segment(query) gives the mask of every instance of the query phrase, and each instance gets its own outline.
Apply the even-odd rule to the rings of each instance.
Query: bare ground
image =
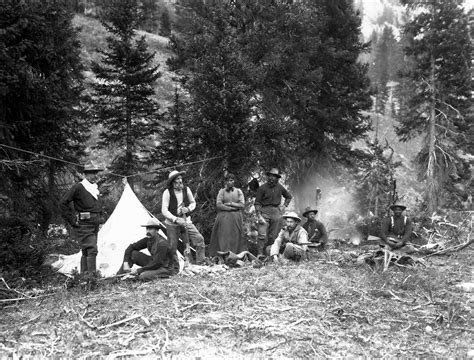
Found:
[[[35,298],[5,303],[0,312],[0,357],[23,358],[194,358],[259,358],[394,357],[471,357],[474,349],[473,293],[466,292],[456,285],[464,281],[473,281],[472,248],[449,256],[431,257],[425,259],[426,266],[406,267],[390,267],[386,272],[364,265],[357,265],[346,256],[331,261],[320,259],[302,263],[277,266],[273,264],[260,268],[248,267],[198,275],[192,277],[180,276],[148,283],[125,281],[113,283],[102,281],[96,290],[84,291],[78,287],[67,290],[63,287],[50,294],[46,292]]]

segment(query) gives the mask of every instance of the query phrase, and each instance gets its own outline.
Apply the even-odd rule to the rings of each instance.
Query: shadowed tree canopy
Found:
[[[338,161],[349,152],[351,141],[362,136],[370,126],[359,112],[370,107],[369,86],[366,67],[357,62],[359,54],[367,49],[367,45],[360,42],[360,19],[353,9],[350,1],[295,2],[253,1],[238,1],[194,2],[180,12],[185,19],[170,43],[177,56],[168,63],[182,78],[183,86],[188,91],[191,110],[187,136],[194,139],[198,154],[222,154],[226,159],[225,164],[231,171],[248,175],[253,170],[274,166],[285,167],[297,158],[309,156],[322,156]]]
[[[78,31],[72,24],[73,14],[65,3],[60,1],[43,3],[35,2],[3,1],[0,15],[0,142],[36,153],[52,156],[76,163],[83,152],[83,144],[88,135],[89,125],[82,116],[83,67],[80,60],[80,44],[77,37]],[[46,228],[54,213],[55,199],[58,195],[55,183],[57,175],[67,165],[62,162],[45,162],[44,158],[38,158],[31,154],[3,148],[0,155],[1,190],[6,191],[11,199],[13,214],[32,214],[30,219],[40,223]],[[1,166],[7,163],[1,160],[12,161],[9,166]]]

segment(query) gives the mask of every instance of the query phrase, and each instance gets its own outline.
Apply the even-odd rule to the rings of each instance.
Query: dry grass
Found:
[[[338,357],[465,357],[473,348],[473,298],[454,285],[461,281],[467,281],[472,274],[472,250],[466,249],[463,253],[427,259],[427,267],[405,268],[390,267],[386,272],[375,271],[366,265],[328,263],[324,260],[278,266],[271,264],[259,269],[250,268],[232,269],[224,273],[187,277],[179,276],[149,283],[123,282],[105,284],[94,292],[84,293],[78,290],[62,290],[53,296],[24,301],[3,309],[0,318],[0,356],[27,357],[139,358],[150,357],[174,358],[213,357],[225,358]]]

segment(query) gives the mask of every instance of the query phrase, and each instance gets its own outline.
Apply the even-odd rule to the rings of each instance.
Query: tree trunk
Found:
[[[379,187],[378,183],[376,183],[375,192],[375,210],[374,208],[375,216],[377,216],[378,218],[379,214],[379,195],[378,197],[379,191]]]
[[[435,169],[436,162],[435,143],[436,139],[435,128],[436,120],[435,115],[435,109],[436,99],[435,94],[436,90],[435,79],[435,63],[434,56],[431,54],[430,84],[431,90],[431,94],[429,106],[430,110],[428,133],[428,152],[427,177],[427,204],[429,213],[432,214],[436,210],[437,204]]]

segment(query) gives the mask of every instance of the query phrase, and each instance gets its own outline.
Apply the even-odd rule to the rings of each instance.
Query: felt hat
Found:
[[[180,171],[174,170],[170,172],[168,176],[168,186],[170,186],[175,179],[179,176],[185,174],[185,172],[184,171]]]
[[[161,224],[160,223],[157,219],[153,218],[150,218],[147,222],[147,224],[145,225],[140,225],[143,227],[160,228],[161,228]]]
[[[391,204],[390,209],[393,210],[396,208],[401,208],[402,210],[402,211],[406,209],[406,206],[403,205],[398,203],[396,203],[392,205]]]
[[[318,210],[313,208],[309,206],[307,207],[306,207],[302,215],[305,217],[307,217],[307,214],[310,212],[314,212],[316,215],[318,212]]]
[[[91,160],[84,164],[83,168],[83,172],[99,172],[104,170],[104,169],[97,165],[94,161]]]
[[[276,178],[281,178],[281,175],[278,169],[277,168],[273,168],[266,172],[267,177],[268,175],[272,175],[278,177]]]
[[[286,219],[289,218],[291,218],[299,222],[301,221],[301,219],[296,213],[296,212],[291,211],[286,213],[282,216],[282,217]]]

